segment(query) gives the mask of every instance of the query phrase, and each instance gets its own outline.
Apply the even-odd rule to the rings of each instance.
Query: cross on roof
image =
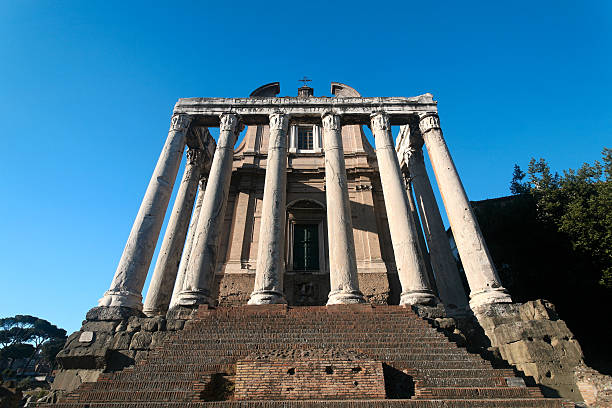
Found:
[[[310,82],[313,81],[309,79],[305,76],[304,75],[303,79],[298,80],[298,81],[303,82],[303,86],[307,86],[309,81]]]

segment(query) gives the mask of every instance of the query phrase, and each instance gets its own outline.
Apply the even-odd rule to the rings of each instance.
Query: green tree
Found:
[[[28,358],[27,366],[36,355],[40,353],[43,358],[53,357],[48,361],[53,365],[56,353],[57,344],[65,342],[66,336],[66,331],[58,327],[43,319],[28,315],[16,315],[16,316],[0,319],[0,358],[14,360],[20,358]],[[46,351],[41,353],[41,349]]]
[[[590,271],[584,272],[594,272],[599,284],[612,289],[612,149],[605,148],[602,153],[602,164],[598,161],[591,165],[586,162],[579,170],[567,169],[562,176],[551,173],[550,167],[544,159],[531,159],[527,173],[529,182],[523,183],[524,173],[515,165],[510,191],[514,194],[531,194],[536,201],[537,215],[539,220],[567,236],[574,250],[581,257],[588,260]]]

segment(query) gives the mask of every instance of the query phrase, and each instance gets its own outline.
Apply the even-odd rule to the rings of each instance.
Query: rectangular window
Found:
[[[298,129],[297,146],[299,150],[314,150],[314,143],[313,126],[299,126]]]

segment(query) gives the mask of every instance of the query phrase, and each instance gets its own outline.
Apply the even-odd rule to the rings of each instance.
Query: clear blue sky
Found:
[[[317,95],[328,95],[330,81],[346,82],[366,96],[412,96],[431,91],[438,102],[443,130],[471,200],[506,196],[514,163],[526,166],[531,156],[547,158],[556,171],[598,159],[603,146],[612,147],[611,56],[612,7],[608,1],[410,2],[311,1],[307,2],[176,2],[6,0],[0,3],[0,117],[3,129],[0,156],[0,317],[16,314],[34,314],[72,332],[108,287],[168,129],[173,105],[179,97],[241,97],[267,82],[280,81],[282,95],[295,95],[301,76],[310,76]]]

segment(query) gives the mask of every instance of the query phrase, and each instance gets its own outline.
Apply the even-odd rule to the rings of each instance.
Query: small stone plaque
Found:
[[[94,337],[94,332],[92,331],[85,331],[83,332],[82,332],[79,338],[79,342],[88,343],[92,342]]]
[[[505,379],[508,387],[521,387],[525,389],[526,385],[523,379],[519,377],[506,377]]]

